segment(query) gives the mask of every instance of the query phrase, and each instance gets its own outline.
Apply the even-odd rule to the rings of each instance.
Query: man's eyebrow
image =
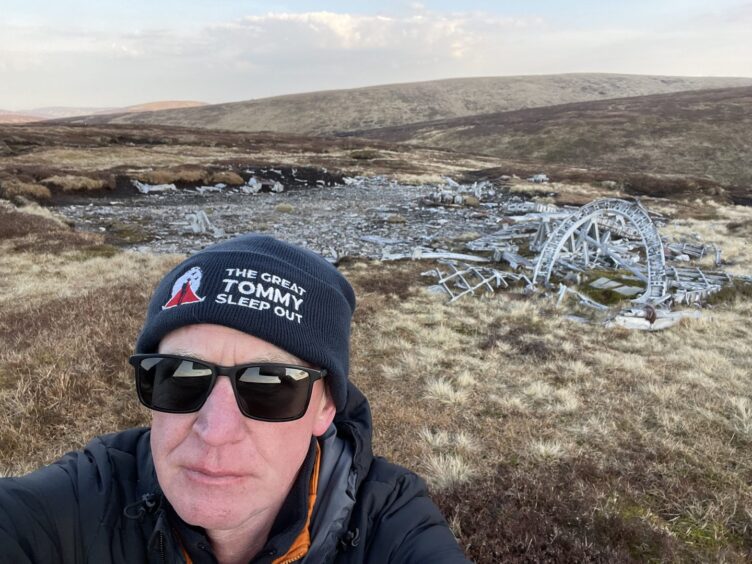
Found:
[[[257,363],[262,364],[267,363],[288,364],[304,366],[309,364],[291,356],[262,355],[252,360],[241,363],[239,364],[253,364]],[[203,361],[212,364],[217,364],[208,360],[200,354],[190,350],[178,348],[172,352],[163,354],[171,354],[188,357]]]
[[[181,349],[179,348],[169,352],[160,351],[160,353],[166,354],[170,354],[178,356],[183,356],[188,357],[207,362],[210,362],[200,354],[186,349]]]

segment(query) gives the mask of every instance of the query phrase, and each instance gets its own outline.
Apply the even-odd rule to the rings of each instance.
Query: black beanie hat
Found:
[[[347,397],[347,379],[349,368],[349,343],[351,318],[355,307],[355,296],[351,286],[332,264],[313,252],[264,235],[248,234],[208,247],[185,260],[164,277],[152,296],[145,323],[136,345],[136,353],[155,353],[163,337],[173,330],[186,325],[205,323],[221,325],[236,329],[264,340],[317,367],[325,368],[328,373],[327,380],[338,412],[344,407]]]

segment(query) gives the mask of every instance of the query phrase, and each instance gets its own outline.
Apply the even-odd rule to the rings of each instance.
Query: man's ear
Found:
[[[316,406],[316,412],[314,421],[313,432],[313,436],[320,436],[324,434],[331,424],[336,413],[336,407],[328,387],[325,383],[321,382],[321,387],[322,391]]]

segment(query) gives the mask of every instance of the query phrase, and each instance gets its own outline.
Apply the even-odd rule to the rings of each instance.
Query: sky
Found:
[[[656,75],[752,77],[752,0],[635,0],[616,2],[605,0],[546,0],[382,1],[377,3],[353,0],[259,2],[235,0],[0,0],[0,109],[18,111],[50,106],[119,107],[160,100],[193,100],[218,103],[300,92],[459,77],[599,72]]]

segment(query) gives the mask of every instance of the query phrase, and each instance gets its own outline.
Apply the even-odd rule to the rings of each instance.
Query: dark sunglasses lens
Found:
[[[307,371],[300,369],[281,366],[252,366],[244,369],[237,376],[236,385],[239,404],[243,413],[251,417],[272,420],[290,420],[298,418],[304,415],[308,405],[311,378]]]
[[[137,365],[138,378],[137,383],[140,397],[147,406],[157,410],[172,412],[189,412],[198,410],[204,402],[210,391],[212,380],[212,369],[206,366],[190,360],[162,357],[153,357],[140,360]]]

